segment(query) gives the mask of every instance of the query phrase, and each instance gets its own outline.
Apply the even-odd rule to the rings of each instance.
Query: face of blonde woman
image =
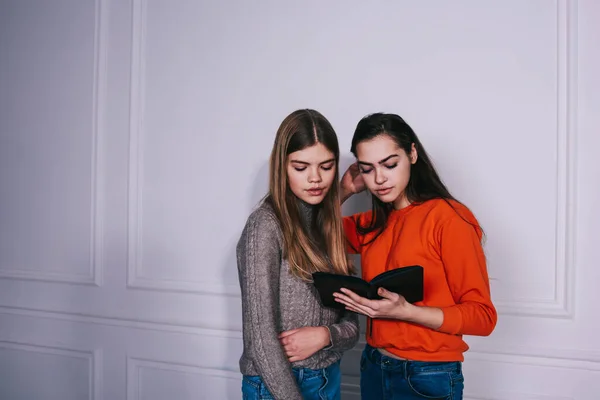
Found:
[[[320,204],[323,200],[334,182],[336,165],[334,154],[330,151],[321,143],[317,144],[289,154],[288,159],[287,170],[288,182],[291,190],[298,198],[307,203],[313,205]]]

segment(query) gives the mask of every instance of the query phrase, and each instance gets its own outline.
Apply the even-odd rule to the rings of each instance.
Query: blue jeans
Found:
[[[341,395],[340,391],[341,379],[340,363],[339,361],[326,368],[317,370],[305,368],[292,368],[294,374],[299,388],[305,400],[341,400]],[[242,382],[242,388],[243,400],[254,400],[273,399],[273,398],[260,376],[252,376],[244,375]]]
[[[376,349],[367,344],[362,354],[360,365],[361,374],[360,383],[362,400],[409,400],[428,399],[451,400],[462,400],[464,384],[461,362],[428,362],[401,360],[385,356]]]

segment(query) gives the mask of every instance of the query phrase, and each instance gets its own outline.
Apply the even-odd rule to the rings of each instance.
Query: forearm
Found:
[[[493,331],[497,319],[495,310],[483,304],[477,303],[465,303],[442,308],[411,305],[410,312],[404,317],[399,319],[418,324],[445,333],[457,335],[465,335],[487,336]]]
[[[266,335],[263,327],[260,332],[256,332],[251,336],[254,343],[254,350],[253,359],[254,365],[266,386],[275,399],[285,399],[302,400],[302,396],[294,376],[291,370],[291,365],[283,351],[278,339],[272,340],[272,334]]]
[[[439,327],[439,331],[451,334],[460,335],[489,336],[494,329],[497,321],[497,314],[495,308],[490,304],[475,302],[465,302],[451,307],[443,308],[444,318],[443,324]]]
[[[444,313],[441,309],[436,307],[418,306],[412,304],[408,304],[407,307],[409,311],[406,314],[406,316],[399,318],[409,322],[424,326],[428,328],[436,330],[440,328],[444,321]]]
[[[247,290],[242,291],[242,302],[247,305],[243,320],[244,336],[249,338],[253,364],[265,384],[275,399],[288,399],[301,400],[302,397],[294,376],[291,370],[291,365],[279,341],[277,327],[278,323],[276,315],[277,299],[273,298],[271,290],[256,290],[251,283]]]
[[[291,365],[279,341],[277,327],[278,323],[276,315],[277,299],[273,298],[270,290],[259,290],[250,283],[248,289],[242,292],[242,302],[247,305],[243,318],[244,336],[248,338],[250,343],[253,364],[265,384],[275,399],[288,399],[301,400],[302,397],[294,376],[291,370]],[[246,279],[246,281],[257,281]]]

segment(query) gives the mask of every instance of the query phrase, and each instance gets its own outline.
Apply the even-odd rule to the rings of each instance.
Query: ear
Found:
[[[412,143],[411,147],[410,158],[409,156],[411,164],[415,164],[416,163],[418,158],[418,154],[415,145],[415,143]]]

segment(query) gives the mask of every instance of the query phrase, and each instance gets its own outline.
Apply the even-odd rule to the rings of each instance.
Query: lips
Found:
[[[323,192],[323,188],[315,188],[307,190],[308,193],[313,196],[320,196]]]
[[[391,187],[387,188],[385,188],[376,190],[377,194],[381,195],[385,195],[391,192],[393,188]]]

